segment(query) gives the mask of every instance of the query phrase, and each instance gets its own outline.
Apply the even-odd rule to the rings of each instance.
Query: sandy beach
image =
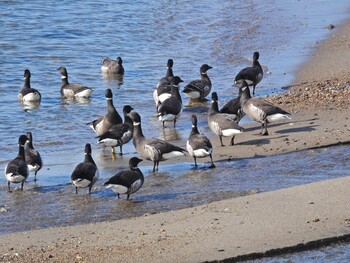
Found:
[[[336,241],[350,239],[350,213],[348,199],[350,192],[350,176],[326,181],[269,192],[256,194],[212,203],[197,207],[157,214],[146,214],[140,217],[108,222],[67,227],[63,227],[8,234],[0,236],[0,262],[183,262],[232,261],[247,259],[269,254],[278,253],[320,245]],[[350,21],[331,30],[329,39],[318,44],[310,59],[297,70],[295,80],[283,94],[265,98],[293,114],[292,120],[277,124],[269,125],[269,136],[259,136],[260,125],[256,123],[245,127],[245,132],[235,138],[237,145],[221,147],[214,155],[215,160],[277,155],[284,153],[340,144],[349,144],[350,122],[349,118],[350,92]],[[217,149],[219,144],[218,138],[211,139]]]

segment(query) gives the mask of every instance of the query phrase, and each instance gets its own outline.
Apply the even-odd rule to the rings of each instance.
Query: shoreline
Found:
[[[350,216],[346,198],[350,193],[350,176],[336,179],[210,203],[206,205],[174,211],[115,221],[92,224],[53,228],[1,235],[0,260],[14,262],[93,262],[97,258],[102,262],[114,262],[117,257],[119,261],[130,262],[190,262],[236,260],[245,255],[263,255],[267,252],[290,247],[306,246],[311,242],[347,238],[350,234]],[[236,137],[237,145],[220,148],[220,154],[214,152],[214,160],[274,155],[296,151],[349,143],[350,123],[348,115],[350,100],[349,56],[350,19],[330,33],[330,38],[318,44],[310,59],[296,73],[297,79],[285,93],[266,98],[294,115],[293,120],[269,126],[270,135],[263,137],[259,135],[260,125],[256,123],[248,125],[244,133]],[[211,138],[215,146],[219,145],[218,138]]]

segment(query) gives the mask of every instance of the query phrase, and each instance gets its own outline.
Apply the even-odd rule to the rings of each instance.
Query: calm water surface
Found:
[[[328,36],[327,24],[336,24],[346,18],[350,4],[348,0],[332,1],[328,0],[312,1],[196,1],[137,1],[0,1],[0,98],[0,171],[17,153],[18,135],[30,130],[33,134],[35,147],[41,152],[45,166],[38,174],[39,181],[35,184],[31,175],[23,191],[6,192],[6,181],[4,176],[0,176],[0,206],[5,212],[0,213],[0,234],[59,225],[68,225],[124,218],[151,212],[165,211],[202,204],[217,200],[347,175],[349,170],[349,147],[337,147],[315,151],[305,151],[303,162],[298,158],[301,154],[291,154],[274,157],[219,162],[214,172],[204,169],[192,170],[192,159],[188,163],[174,164],[162,163],[160,173],[151,174],[150,162],[142,162],[141,167],[146,177],[145,185],[133,198],[133,203],[116,199],[113,193],[102,187],[103,182],[122,168],[126,168],[128,159],[137,154],[131,143],[124,147],[125,157],[111,160],[110,152],[95,144],[95,134],[85,124],[106,112],[105,89],[112,88],[114,95],[114,102],[119,112],[125,104],[129,104],[142,114],[145,135],[175,140],[177,144],[184,146],[190,130],[190,114],[198,113],[201,130],[210,136],[206,123],[206,114],[209,102],[198,105],[189,105],[187,98],[182,96],[186,106],[175,130],[167,128],[163,130],[156,118],[152,93],[159,78],[165,74],[167,58],[174,58],[174,73],[185,81],[183,86],[190,81],[199,77],[199,66],[205,62],[214,67],[208,73],[213,83],[213,90],[218,92],[221,105],[238,93],[231,85],[234,77],[241,68],[251,64],[252,53],[257,50],[262,54],[260,60],[267,73],[257,89],[257,95],[264,95],[279,91],[291,82],[297,65],[306,59],[316,42]],[[75,195],[69,181],[70,175],[76,164],[82,161],[84,146],[88,142],[93,144],[93,156],[100,170],[101,178],[91,195]],[[66,66],[72,83],[79,82],[94,88],[91,100],[83,102],[61,101],[60,96],[60,76],[57,70],[59,66]],[[23,87],[23,73],[26,68],[30,68],[32,87],[40,90],[43,97],[40,107],[26,111],[17,100],[18,91]],[[103,77],[100,72],[100,61],[105,56],[123,58],[126,72],[123,82]],[[21,224],[12,224],[20,218]]]

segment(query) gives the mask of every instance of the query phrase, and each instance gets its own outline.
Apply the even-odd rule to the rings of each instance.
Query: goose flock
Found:
[[[130,105],[123,105],[123,119],[114,107],[112,89],[107,89],[105,93],[107,108],[106,114],[88,123],[97,136],[97,143],[112,148],[112,155],[116,154],[115,147],[120,146],[119,156],[123,154],[122,146],[132,140],[134,146],[141,159],[133,156],[129,161],[129,170],[121,170],[103,184],[114,191],[118,197],[122,194],[126,195],[127,199],[141,188],[144,182],[144,177],[137,165],[145,159],[153,162],[153,172],[158,171],[160,162],[188,154],[194,159],[194,167],[198,167],[197,158],[204,158],[209,157],[211,164],[208,168],[215,168],[213,157],[214,148],[209,138],[199,132],[197,125],[197,116],[193,114],[191,118],[192,128],[184,149],[159,138],[151,138],[144,135],[142,130],[141,115]],[[212,102],[208,112],[207,119],[208,127],[219,138],[221,146],[224,146],[223,137],[230,137],[230,145],[234,145],[234,137],[244,132],[244,128],[239,125],[240,120],[245,116],[261,124],[261,135],[268,135],[268,124],[291,118],[291,114],[265,100],[260,97],[254,97],[256,85],[263,79],[263,70],[259,62],[259,52],[254,52],[252,66],[243,68],[235,77],[233,85],[239,89],[238,97],[231,99],[220,110],[218,104],[219,97],[216,92],[212,92],[212,83],[206,71],[214,68],[206,64],[200,65],[200,79],[190,81],[182,91],[190,100],[203,101],[211,93]],[[184,81],[179,77],[173,74],[174,59],[168,59],[166,74],[156,84],[153,94],[157,116],[163,127],[172,122],[174,127],[183,107],[179,84]],[[20,135],[18,141],[18,155],[5,166],[5,173],[9,193],[11,183],[21,184],[22,191],[30,172],[34,172],[34,181],[43,164],[40,154],[33,146],[33,136],[30,131],[25,135]],[[99,170],[91,155],[92,151],[91,144],[86,142],[84,152],[84,161],[76,165],[71,175],[71,182],[77,194],[79,188],[88,188],[89,195],[99,176]],[[68,83],[68,70],[64,67],[58,67],[62,79],[61,90],[61,96],[65,99],[89,99],[94,89],[80,84]],[[41,103],[41,95],[38,90],[31,88],[30,81],[31,73],[27,68],[24,72],[24,85],[17,98],[23,102]],[[102,60],[101,73],[122,77],[125,71],[120,56],[115,60],[108,58]],[[250,90],[252,86],[252,96]]]

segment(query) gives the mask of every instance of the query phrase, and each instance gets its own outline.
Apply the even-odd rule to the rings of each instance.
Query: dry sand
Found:
[[[226,200],[192,208],[129,219],[70,227],[64,227],[9,234],[0,236],[0,262],[195,262],[245,259],[328,243],[333,241],[350,239],[350,212],[348,198],[350,194],[350,177],[337,179]],[[349,143],[350,125],[349,116],[350,94],[350,22],[333,30],[329,39],[319,44],[310,61],[303,65],[297,73],[297,80],[285,94],[267,98],[293,114],[291,121],[269,126],[270,136],[259,136],[259,124],[251,124],[243,134],[237,137],[237,145],[219,148],[221,153],[215,153],[215,159],[240,158],[271,155],[338,144]],[[213,137],[213,145],[219,146],[218,139]]]

